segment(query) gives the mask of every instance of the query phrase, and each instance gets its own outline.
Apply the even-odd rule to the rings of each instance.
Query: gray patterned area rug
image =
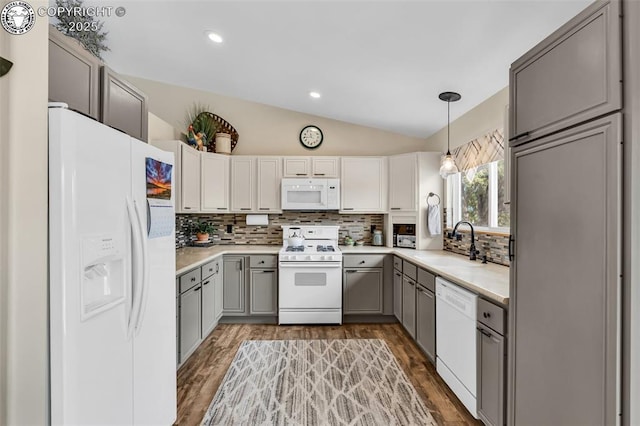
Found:
[[[421,425],[436,425],[436,423],[384,341],[377,339],[339,339],[333,340],[299,340],[243,341],[203,420],[201,425]]]

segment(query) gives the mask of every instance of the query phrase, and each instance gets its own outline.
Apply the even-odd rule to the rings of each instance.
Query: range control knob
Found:
[[[319,257],[319,260],[323,261],[324,259],[325,261],[325,256],[323,255]]]
[[[326,260],[330,260],[329,261],[333,260],[333,256],[326,256]]]
[[[312,260],[312,258],[309,254],[307,257],[306,255],[306,260]]]

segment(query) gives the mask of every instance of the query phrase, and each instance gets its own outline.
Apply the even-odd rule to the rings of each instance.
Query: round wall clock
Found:
[[[308,125],[303,128],[300,133],[299,139],[301,144],[305,147],[311,149],[315,149],[319,147],[322,143],[323,139],[323,134],[320,128],[316,126],[312,125]]]

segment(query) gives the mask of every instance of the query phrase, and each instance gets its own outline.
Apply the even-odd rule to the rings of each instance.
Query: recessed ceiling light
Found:
[[[311,91],[310,93],[309,91],[309,96],[313,98],[320,98],[321,96],[321,94],[317,92],[313,91]]]
[[[207,32],[207,35],[210,40],[216,43],[222,43],[223,39],[221,36],[213,32],[209,32],[211,31]]]

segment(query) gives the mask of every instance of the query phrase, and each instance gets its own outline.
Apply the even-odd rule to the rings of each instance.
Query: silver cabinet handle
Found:
[[[201,290],[201,286],[199,286],[195,288],[194,291],[200,291]]]
[[[325,173],[315,173],[314,176],[325,176]]]
[[[202,283],[204,284],[201,285],[205,286],[203,285],[207,285],[211,282],[208,280]]]
[[[218,207],[220,208],[217,208],[217,210],[227,210],[227,208],[222,207]]]
[[[270,210],[270,208],[266,208],[263,207],[259,208],[259,210]]]
[[[294,175],[299,176],[306,176],[306,174],[304,173],[297,173]]]
[[[343,208],[341,209],[346,211],[349,210],[354,210],[354,208]]]
[[[240,210],[244,211],[248,211],[252,209],[250,208],[240,208]]]
[[[391,207],[390,210],[399,210],[402,208],[398,207]]]
[[[190,207],[182,207],[186,210],[190,210],[192,208]]]

